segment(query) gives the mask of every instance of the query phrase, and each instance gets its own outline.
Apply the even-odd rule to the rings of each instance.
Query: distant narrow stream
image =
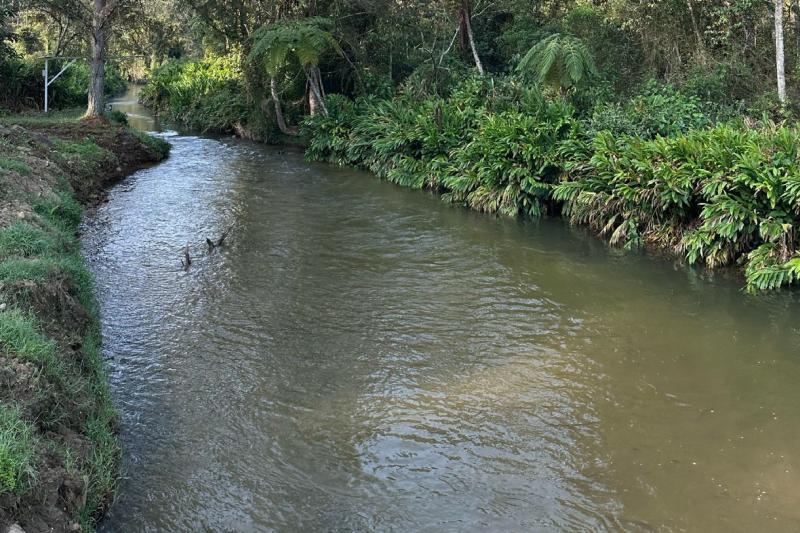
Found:
[[[83,248],[96,278],[113,393],[121,414],[124,453],[119,496],[101,527],[102,531],[527,531],[544,530],[723,531],[800,531],[800,301],[792,292],[753,296],[741,293],[741,281],[694,271],[665,259],[614,250],[557,220],[521,222],[484,216],[445,204],[429,194],[401,189],[358,171],[304,162],[302,154],[233,139],[165,133],[174,147],[169,160],[125,179],[87,222]],[[159,128],[131,94],[114,105],[137,116],[130,120],[143,129]],[[216,238],[229,226],[228,246],[208,254],[204,238]],[[181,253],[188,242],[194,261],[187,273],[180,268]]]

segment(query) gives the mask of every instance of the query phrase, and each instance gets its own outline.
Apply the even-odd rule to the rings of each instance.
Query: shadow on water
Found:
[[[427,194],[400,189],[353,170],[303,162],[302,155],[236,140],[172,134],[173,154],[161,165],[141,171],[112,190],[108,201],[86,224],[84,247],[96,278],[113,393],[122,416],[123,472],[118,499],[101,528],[105,531],[531,530],[798,530],[800,411],[800,306],[794,294],[747,296],[737,280],[708,278],[671,261],[616,251],[556,220],[527,223],[493,218],[445,205]],[[209,253],[203,241],[232,226],[227,246]],[[187,272],[179,264],[187,242],[195,261]],[[127,113],[147,117],[144,109],[128,103]]]

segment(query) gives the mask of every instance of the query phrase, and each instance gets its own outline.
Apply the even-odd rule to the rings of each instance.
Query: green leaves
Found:
[[[567,89],[579,85],[588,78],[598,74],[593,58],[586,44],[579,38],[569,35],[565,35],[556,33],[540,41],[529,50],[522,58],[517,67],[517,71],[531,76],[537,83],[550,85],[557,88]]]
[[[398,97],[392,100],[361,99],[353,102],[338,96],[329,96],[331,116],[309,118],[306,129],[311,141],[307,156],[362,167],[398,184],[415,188],[430,187],[442,192],[444,198],[478,210],[512,216],[540,216],[552,205],[573,223],[587,225],[612,244],[629,248],[648,244],[675,251],[689,263],[716,267],[743,263],[751,290],[771,288],[800,281],[800,247],[794,230],[800,215],[800,167],[798,159],[799,132],[790,128],[751,129],[736,125],[725,125],[645,139],[599,131],[591,139],[581,131],[572,109],[560,100],[549,100],[538,93],[527,94],[509,82],[488,89],[468,80],[447,99]]]
[[[239,65],[241,59],[238,54],[223,56],[213,56],[209,54],[203,60],[189,60],[169,61],[152,73],[147,84],[140,93],[140,97],[145,104],[159,111],[167,112],[176,120],[194,127],[222,131],[230,130],[235,124],[242,122],[247,112]]]
[[[261,61],[269,74],[274,77],[284,68],[290,55],[294,55],[302,66],[316,66],[319,62],[321,55],[327,50],[332,49],[339,54],[343,53],[340,46],[330,31],[333,25],[330,19],[319,17],[311,17],[306,19],[277,22],[263,26],[254,32],[252,49],[248,57],[249,61]]]
[[[571,141],[561,144],[562,155],[573,159],[566,166],[568,179],[553,188],[553,199],[563,203],[563,213],[576,223],[587,224],[611,241],[628,245],[637,240],[676,250],[691,264],[699,263],[714,267],[744,262],[749,290],[772,288],[797,281],[797,240],[794,229],[798,223],[800,173],[795,146],[800,142],[800,133],[790,128],[758,130],[723,125],[709,129],[693,130],[683,135],[646,140],[614,136],[608,132],[600,132],[594,140],[588,161],[585,145]]]

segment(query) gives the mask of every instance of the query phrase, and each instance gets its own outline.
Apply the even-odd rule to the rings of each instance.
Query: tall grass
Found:
[[[33,426],[22,418],[19,408],[15,406],[0,404],[0,494],[5,492],[15,494],[23,493],[34,481],[35,475],[36,442]]]

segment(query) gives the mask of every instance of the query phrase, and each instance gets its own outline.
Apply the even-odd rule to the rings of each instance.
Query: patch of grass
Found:
[[[33,426],[22,419],[20,411],[18,407],[0,404],[0,494],[5,493],[19,494],[25,490],[32,482],[35,476],[35,469],[34,465],[36,445]]]
[[[85,336],[83,346],[83,364],[90,374],[91,391],[90,395],[95,401],[92,414],[85,424],[84,433],[93,444],[92,451],[84,465],[84,469],[88,478],[87,499],[85,507],[79,511],[78,520],[86,529],[91,527],[96,514],[103,506],[109,495],[114,493],[116,485],[116,465],[119,458],[120,450],[115,430],[118,424],[118,417],[113,405],[107,383],[105,369],[101,354],[101,336],[96,325]]]
[[[136,137],[161,159],[166,158],[169,154],[171,147],[169,143],[162,139],[141,131],[134,128],[129,128],[129,132]]]
[[[40,112],[18,113],[13,113],[5,115],[0,115],[0,124],[36,125],[74,123],[81,119],[85,111],[85,106],[78,108],[70,108],[48,112],[47,114]]]
[[[63,372],[63,365],[56,353],[56,343],[42,334],[35,318],[17,309],[10,309],[0,313],[0,350],[9,356],[33,363],[40,367],[47,376],[60,379]]]
[[[62,262],[57,259],[51,258],[22,258],[16,257],[0,262],[0,283],[7,284],[22,281],[43,282],[62,267]]]
[[[11,172],[16,172],[23,175],[30,175],[31,169],[28,165],[23,162],[13,159],[5,157],[0,157],[0,173]]]
[[[51,254],[55,252],[59,249],[59,245],[58,240],[41,229],[25,222],[17,222],[7,227],[0,229],[0,258],[12,256],[21,256],[26,257],[37,255]]]
[[[88,137],[81,141],[70,141],[59,139],[53,139],[54,143],[58,152],[68,158],[79,158],[100,161],[115,157],[112,153],[100,147],[91,137]]]
[[[59,230],[73,234],[78,228],[82,218],[83,210],[82,206],[77,202],[69,192],[63,190],[56,193],[56,198],[40,201],[34,205],[34,211],[45,219],[45,221]]]

